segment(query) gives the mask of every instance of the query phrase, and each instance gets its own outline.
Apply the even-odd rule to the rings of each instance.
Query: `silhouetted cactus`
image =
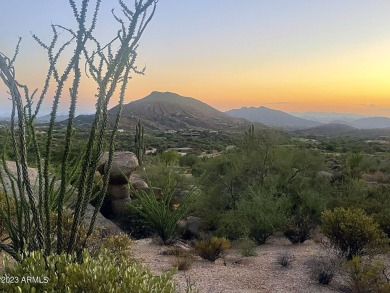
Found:
[[[145,152],[144,133],[144,129],[140,118],[136,126],[136,132],[134,141],[135,141],[136,155],[140,165],[142,164],[143,160],[143,156]]]
[[[4,173],[0,172],[0,183],[5,188],[6,205],[0,212],[0,220],[6,221],[9,237],[0,241],[0,249],[5,251],[17,260],[34,250],[43,250],[44,255],[81,252],[92,232],[107,190],[115,140],[127,85],[132,73],[143,74],[135,65],[139,40],[154,14],[158,0],[136,0],[133,12],[122,0],[118,0],[121,10],[121,16],[112,13],[120,27],[115,38],[107,44],[101,44],[94,34],[101,1],[92,4],[87,0],[83,0],[78,6],[74,0],[69,1],[78,26],[77,31],[60,25],[52,25],[53,37],[47,45],[38,36],[33,35],[34,40],[47,52],[49,67],[42,90],[38,95],[37,90],[31,93],[26,85],[19,83],[15,78],[14,62],[19,50],[19,42],[12,59],[0,52],[0,80],[8,90],[12,106],[10,129],[10,142],[13,147],[17,174],[11,174],[7,167],[4,154],[1,159]],[[86,146],[80,152],[78,161],[83,163],[76,164],[71,160],[70,153],[75,141],[73,128],[83,71],[94,81],[97,88],[94,119],[88,133]],[[59,106],[65,90],[68,85],[67,81],[71,81],[69,90],[70,102],[66,129],[62,143],[64,148],[57,177],[52,175],[52,158],[54,147],[54,131]],[[95,174],[101,154],[107,149],[109,153],[107,164],[107,171],[102,180],[102,187],[95,199],[96,204],[85,236],[81,237],[80,230],[84,224],[86,210],[92,197]],[[42,103],[48,99],[52,102],[52,108],[48,130],[44,140],[44,146],[38,144],[35,125],[35,118],[39,113]],[[70,183],[77,193],[69,239],[64,239],[63,217],[69,195]],[[29,145],[33,147],[31,153],[38,170],[38,191],[34,189],[28,170],[27,149]],[[108,139],[106,135],[109,124],[108,106],[118,92],[118,111]],[[65,69],[58,65],[62,59],[66,58],[64,51],[71,48],[74,53],[66,63]],[[10,202],[13,198],[15,205],[16,223],[10,213]],[[50,215],[54,211],[57,219],[56,224],[51,224]],[[12,191],[7,192],[5,179],[10,179]],[[57,248],[53,247],[50,236],[56,234]],[[52,177],[60,179],[60,187],[55,185]],[[47,93],[51,85],[54,89],[54,95]],[[143,147],[143,130],[140,129],[141,142]],[[68,37],[65,41],[59,37]],[[80,248],[77,243],[82,243]]]

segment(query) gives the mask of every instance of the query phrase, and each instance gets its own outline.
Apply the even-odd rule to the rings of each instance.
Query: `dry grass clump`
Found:
[[[197,254],[203,258],[213,262],[222,256],[222,254],[225,250],[229,249],[231,245],[229,240],[225,238],[216,237],[212,237],[211,239],[198,241],[195,246],[195,250]]]
[[[286,251],[282,253],[277,257],[277,263],[284,267],[289,267],[294,259],[294,257],[290,252]]]
[[[321,257],[316,257],[309,261],[309,266],[311,274],[312,279],[316,280],[319,284],[324,285],[328,285],[333,279],[336,274],[340,269],[341,265],[341,261],[339,258],[335,257],[328,256],[324,257],[325,256],[319,256]]]
[[[178,256],[177,257],[176,255],[172,262],[173,267],[177,268],[180,271],[186,271],[190,269],[194,261],[193,255],[189,253],[186,254]]]
[[[164,250],[160,253],[161,255],[172,256],[174,257],[172,261],[171,262],[172,266],[176,268],[180,271],[186,271],[191,268],[192,265],[194,261],[194,256],[192,251],[181,247],[174,246],[172,247],[167,248],[169,249]]]

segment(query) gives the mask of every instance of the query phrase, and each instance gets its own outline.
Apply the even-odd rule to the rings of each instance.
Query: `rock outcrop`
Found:
[[[127,184],[129,181],[130,175],[135,171],[139,164],[136,156],[134,153],[127,151],[122,151],[120,152],[116,152],[113,154],[113,158],[110,172],[109,183],[115,185]],[[108,152],[104,153],[99,162],[98,171],[102,174],[106,174],[108,167]]]
[[[96,218],[95,227],[101,231],[104,235],[111,234],[115,234],[121,232],[120,228],[115,224],[111,221],[107,219],[100,213],[98,213]],[[37,195],[38,185],[38,170],[35,168],[28,168],[28,173],[31,185],[35,191],[35,195]],[[11,194],[12,190],[11,181],[2,167],[1,166],[0,171],[3,177],[4,182],[4,186],[0,185],[0,189],[6,189],[7,192]],[[85,216],[83,221],[85,226],[88,227],[92,218],[94,207],[89,204],[86,209]],[[12,176],[17,176],[17,170],[16,163],[12,161],[7,161],[6,163],[9,171]],[[59,187],[61,181],[57,181],[54,185]],[[77,195],[72,196],[77,198]]]
[[[113,160],[109,176],[109,184],[107,192],[105,204],[110,205],[108,210],[109,210],[114,218],[120,218],[127,210],[128,205],[134,195],[135,190],[144,190],[148,189],[148,185],[136,171],[135,171],[139,165],[137,157],[134,153],[127,151],[122,151],[113,153]],[[102,157],[99,162],[98,170],[102,176],[105,174],[108,168],[108,153],[106,152]]]

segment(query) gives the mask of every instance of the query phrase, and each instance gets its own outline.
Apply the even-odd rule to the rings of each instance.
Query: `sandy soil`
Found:
[[[270,239],[266,245],[256,247],[257,256],[247,257],[242,257],[239,250],[235,247],[227,251],[225,258],[226,266],[221,258],[214,263],[197,257],[189,270],[176,272],[174,278],[179,288],[184,289],[188,280],[195,284],[200,292],[211,293],[221,292],[226,293],[252,293],[256,292],[273,293],[279,292],[300,293],[315,293],[342,292],[341,288],[345,287],[345,282],[340,278],[335,278],[329,286],[318,285],[315,280],[311,278],[310,268],[308,262],[316,256],[323,255],[325,250],[322,244],[310,240],[301,245],[293,245],[283,237]],[[158,273],[172,269],[175,256],[160,254],[168,247],[160,246],[151,239],[136,240],[133,247],[134,257],[151,268],[153,272]],[[280,265],[277,260],[279,256],[286,252],[294,256],[290,266],[286,268]]]

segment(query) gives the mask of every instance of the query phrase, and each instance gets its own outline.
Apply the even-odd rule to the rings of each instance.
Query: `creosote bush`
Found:
[[[333,211],[325,211],[322,215],[322,231],[329,239],[331,243],[335,248],[339,249],[343,256],[350,260],[355,256],[359,256],[371,253],[377,253],[385,251],[388,247],[389,241],[385,234],[379,227],[372,217],[368,216],[365,212],[359,209],[351,209],[337,208]]]
[[[352,293],[390,293],[390,277],[388,274],[388,270],[384,264],[384,263],[378,260],[368,261],[363,261],[359,256],[354,256],[351,260],[347,262],[347,270],[349,277],[350,288]]]
[[[82,251],[82,262],[77,262],[75,255],[60,254],[58,255],[50,255],[45,258],[42,252],[38,251],[32,252],[30,256],[11,266],[7,261],[5,268],[5,274],[13,277],[14,283],[0,283],[0,292],[46,292],[50,293],[63,292],[76,292],[117,293],[127,292],[134,293],[146,293],[155,292],[172,293],[176,292],[175,286],[172,280],[172,273],[166,273],[159,276],[155,276],[146,268],[133,262],[129,262],[126,258],[119,258],[115,257],[104,248],[95,259],[86,251]],[[22,280],[27,276],[31,276],[36,278],[40,278],[38,282],[27,282]]]
[[[239,241],[239,248],[242,256],[246,257],[255,256],[257,255],[256,249],[257,247],[256,243],[253,240],[249,239],[243,239]]]
[[[86,243],[82,242],[86,235],[87,235],[88,229],[85,225],[81,225],[79,231],[79,235],[76,240],[75,244],[75,248],[78,250],[84,246],[86,248],[91,252],[99,250],[101,244],[103,240],[102,236],[98,229],[94,229],[91,234],[88,238]],[[70,210],[65,210],[62,215],[62,220],[63,242],[68,242],[71,234],[72,228],[73,218]],[[58,228],[57,215],[55,212],[50,212],[50,222],[52,227],[51,234],[51,241],[54,248],[57,244],[57,232]]]
[[[133,242],[129,236],[123,233],[115,235],[113,235],[106,237],[101,241],[101,246],[100,244],[99,250],[103,249],[107,251],[107,253],[112,255],[114,258],[127,259],[129,262],[133,257],[133,255],[131,249]]]
[[[221,257],[222,253],[226,250],[230,248],[230,241],[225,238],[216,237],[212,237],[211,239],[198,241],[195,246],[195,250],[199,256],[210,261],[215,262],[215,259],[216,260]]]

